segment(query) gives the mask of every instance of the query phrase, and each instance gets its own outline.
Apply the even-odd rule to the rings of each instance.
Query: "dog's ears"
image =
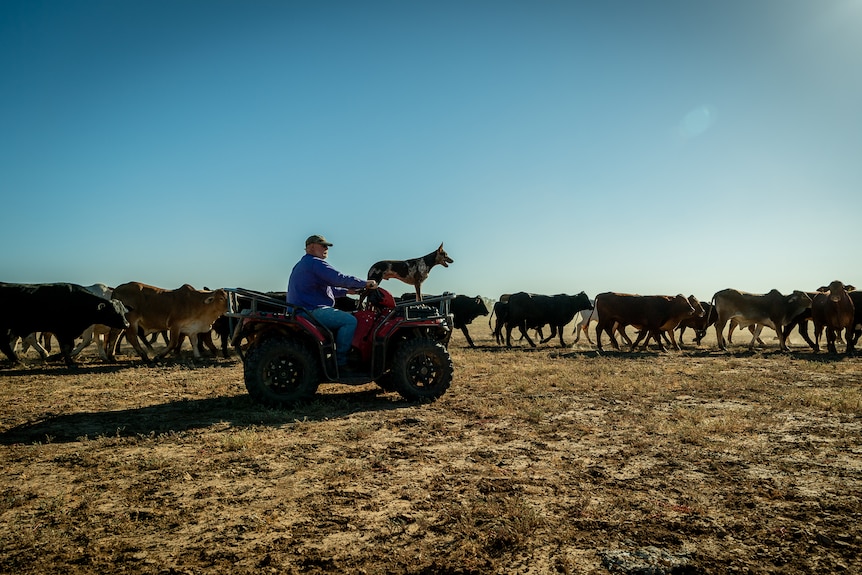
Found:
[[[437,251],[440,252],[444,251],[443,250],[443,243],[442,241]]]

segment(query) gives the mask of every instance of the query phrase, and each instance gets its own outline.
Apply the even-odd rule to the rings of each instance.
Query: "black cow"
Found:
[[[491,328],[497,344],[502,345],[505,340],[503,335],[503,331],[508,324],[508,299],[509,295],[507,295],[505,300],[502,299],[494,303],[493,309],[489,319],[489,328]],[[534,329],[541,340],[543,337],[543,328],[545,324],[533,324],[528,322],[527,329]],[[492,328],[491,322],[495,318],[497,319]],[[523,339],[523,334],[519,339]]]
[[[856,345],[862,333],[862,292],[856,291],[850,291],[849,295],[854,305],[854,314],[853,327],[845,335],[848,354],[853,353]]]
[[[77,337],[93,324],[100,324],[119,329],[129,326],[125,316],[128,311],[120,301],[108,299],[95,295],[82,286],[68,283],[40,284],[16,284],[0,283],[0,349],[14,364],[20,361],[10,344],[10,336],[24,337],[34,332],[52,332],[59,342],[61,355],[69,367],[76,365],[71,355]]]
[[[464,335],[470,347],[475,347],[474,343],[469,334],[467,326],[469,324],[480,315],[488,315],[489,313],[483,299],[479,296],[472,297],[464,295],[456,295],[454,299],[450,302],[450,310],[454,317],[454,327],[460,329]]]
[[[494,303],[493,309],[489,319],[489,329],[490,327],[498,345],[502,345],[503,341],[502,331],[508,322],[508,298],[505,302],[501,300]],[[491,320],[496,317],[496,322],[492,328],[491,324]]]
[[[551,296],[531,294],[524,292],[518,292],[510,297],[508,303],[508,319],[506,327],[506,346],[511,348],[511,331],[516,325],[532,347],[537,345],[528,337],[527,330],[529,326],[549,324],[552,331],[548,338],[542,339],[539,343],[545,343],[553,338],[559,331],[560,345],[564,348],[566,344],[563,339],[563,327],[572,321],[576,313],[580,311],[594,309],[584,291],[574,296],[563,294]]]
[[[683,319],[678,325],[679,333],[679,344],[683,345],[683,334],[687,328],[692,328],[695,333],[694,343],[699,346],[702,340],[707,335],[707,329],[714,324],[717,318],[717,314],[712,309],[712,303],[700,302],[704,313],[702,316],[694,315]]]
[[[797,327],[799,333],[812,350],[816,349],[815,343],[810,337],[808,333],[808,322],[812,320],[812,311],[810,307],[804,310],[792,318],[791,322],[786,325],[783,329],[783,337],[787,340],[791,333],[794,327]],[[807,292],[812,301],[818,295],[819,291],[815,292]]]
[[[474,343],[468,332],[467,325],[471,323],[477,317],[481,315],[488,315],[489,313],[483,299],[479,296],[472,297],[464,295],[457,295],[450,301],[450,312],[453,316],[454,322],[454,327],[461,330],[465,337],[470,347],[475,347]],[[416,296],[412,293],[404,293],[397,300],[401,302],[410,301],[416,301]],[[423,299],[430,299],[437,296],[423,295]]]

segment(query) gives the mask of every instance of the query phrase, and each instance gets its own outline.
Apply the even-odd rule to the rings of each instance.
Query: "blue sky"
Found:
[[[6,0],[0,4],[0,264],[0,282],[143,282],[171,289],[180,285],[282,290],[309,234],[322,233],[334,242],[328,261],[345,273],[363,276],[374,261],[422,256],[443,243],[455,263],[432,271],[423,291],[492,296],[522,290],[545,294],[614,291],[648,294],[693,293],[704,300],[726,286],[753,292],[815,288],[836,279],[861,285],[858,248],[862,194],[862,0],[495,1],[72,1]],[[397,295],[412,288],[391,279],[383,285]]]

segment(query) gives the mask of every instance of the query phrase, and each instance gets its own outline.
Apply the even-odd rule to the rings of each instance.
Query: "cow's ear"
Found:
[[[215,298],[214,296],[208,296],[204,301],[205,304],[209,304],[213,302]]]
[[[106,306],[106,303],[99,303],[97,306],[97,310],[99,311],[103,310]]]

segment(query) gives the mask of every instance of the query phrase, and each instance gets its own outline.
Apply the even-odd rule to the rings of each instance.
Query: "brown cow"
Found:
[[[805,292],[797,290],[786,296],[774,289],[766,294],[753,294],[732,289],[718,291],[713,297],[714,310],[717,315],[715,326],[719,349],[724,350],[728,349],[723,334],[724,326],[732,319],[736,319],[741,328],[756,324],[756,328],[748,348],[753,349],[763,327],[767,326],[775,330],[779,337],[780,349],[789,352],[783,332],[783,327],[791,322],[793,318],[811,305],[811,299]]]
[[[620,348],[613,332],[616,325],[623,334],[625,326],[630,325],[640,328],[641,333],[635,342],[631,344],[632,352],[643,337],[651,337],[657,341],[660,350],[664,351],[664,346],[661,340],[661,331],[670,330],[674,348],[679,349],[672,331],[682,319],[702,312],[702,307],[698,313],[687,298],[681,294],[674,296],[646,296],[606,292],[596,296],[595,308],[599,318],[596,327],[596,344],[599,351],[603,351],[601,340],[602,330],[607,333],[615,350]]]
[[[702,320],[705,316],[705,312],[701,303],[693,294],[687,298],[694,312],[695,313],[687,315],[683,313],[668,318],[661,327],[661,334],[664,341],[673,345],[674,349],[680,350],[682,341],[678,344],[675,338],[674,330],[681,325],[683,321],[688,321],[694,318]],[[636,346],[643,336],[647,335],[645,331],[641,330],[634,345]],[[641,349],[645,349],[649,341],[650,337],[648,335]],[[625,334],[624,330],[620,329],[621,333]],[[634,326],[639,329],[641,326]],[[671,296],[661,296],[665,298]]]
[[[168,290],[136,282],[131,282],[115,287],[114,298],[120,300],[131,310],[127,316],[129,325],[125,332],[128,341],[145,361],[150,361],[138,338],[138,329],[142,328],[147,333],[168,330],[170,334],[170,343],[164,351],[157,355],[156,359],[162,358],[172,351],[179,351],[182,340],[181,333],[189,337],[195,358],[199,358],[198,335],[211,329],[213,322],[227,311],[227,294],[223,289],[211,290],[197,290],[186,284],[175,290]],[[113,334],[111,344],[115,343],[119,333]],[[113,351],[113,344],[108,348]]]
[[[837,333],[847,329],[845,338],[851,341],[854,325],[854,319],[855,307],[842,282],[836,280],[829,284],[827,291],[821,291],[814,297],[811,308],[811,316],[814,324],[815,338],[814,352],[819,352],[819,345],[822,332],[824,327],[826,328],[827,348],[830,353],[837,353],[835,342]],[[852,344],[848,343],[847,350],[848,355],[852,353]]]

